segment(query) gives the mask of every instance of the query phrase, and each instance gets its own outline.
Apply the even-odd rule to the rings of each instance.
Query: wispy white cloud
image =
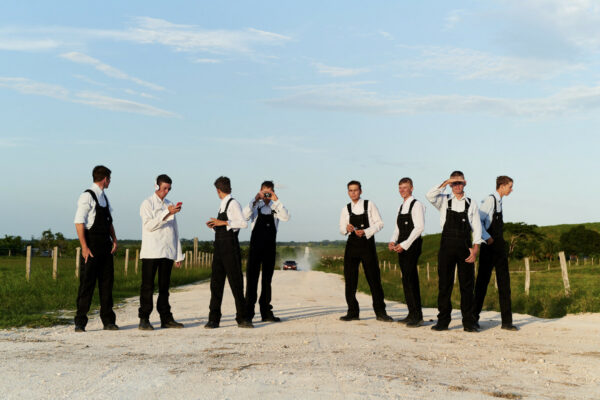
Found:
[[[325,65],[321,63],[313,63],[313,65],[317,70],[318,73],[329,76],[334,77],[346,77],[358,75],[370,71],[366,68],[347,68],[331,66]]]
[[[130,76],[122,71],[88,55],[78,52],[61,53],[60,57],[76,63],[90,65],[107,76],[118,79],[127,80],[150,89],[158,91],[162,91],[166,88],[156,84],[144,81],[138,78]]]
[[[464,15],[465,15],[466,11],[461,9],[457,9],[449,12],[445,18],[445,20],[444,29],[449,30],[451,30],[458,24],[462,21]]]
[[[387,115],[406,115],[424,113],[446,113],[450,114],[479,113],[503,116],[535,118],[542,117],[553,117],[578,113],[592,112],[600,109],[600,86],[567,88],[547,97],[531,98],[509,98],[467,95],[406,95],[400,96],[382,95],[374,91],[369,91],[363,88],[364,83],[339,84],[300,86],[286,89],[290,94],[282,98],[269,100],[265,103],[275,106],[312,109],[316,110]]]
[[[193,60],[194,63],[199,63],[212,64],[221,63],[221,60],[212,58],[198,58]]]
[[[389,40],[393,40],[394,38],[394,37],[391,33],[381,30],[379,30],[378,33],[384,38]]]
[[[0,50],[9,51],[23,51],[27,52],[34,51],[45,51],[55,49],[59,47],[63,44],[56,40],[39,38],[41,39],[30,39],[32,40],[18,38],[14,39],[9,38],[5,37],[0,37]]]
[[[44,96],[53,98],[68,102],[83,104],[96,108],[113,111],[134,113],[152,116],[167,117],[179,117],[178,114],[149,105],[128,100],[104,95],[99,93],[81,91],[77,92],[73,92],[61,86],[57,85],[38,82],[26,78],[18,77],[0,77],[0,87],[11,89],[24,94]]]
[[[421,72],[425,70],[434,71],[444,71],[460,79],[466,80],[477,79],[488,79],[513,81],[549,79],[568,73],[585,70],[585,65],[578,63],[572,63],[568,61],[521,57],[501,56],[470,49],[428,46],[430,47],[412,47],[420,53],[415,59],[407,61],[404,64],[414,71]]]
[[[20,147],[24,145],[29,142],[30,142],[30,138],[25,138],[10,137],[6,138],[0,138],[0,148],[9,148]]]

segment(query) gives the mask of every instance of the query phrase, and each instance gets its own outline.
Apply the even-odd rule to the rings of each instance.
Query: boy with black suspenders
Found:
[[[481,242],[481,223],[476,203],[465,196],[464,187],[467,183],[461,171],[455,171],[441,185],[433,187],[427,194],[428,199],[440,212],[440,223],[443,229],[438,259],[439,292],[438,297],[438,323],[431,328],[437,331],[447,330],[450,322],[452,309],[451,298],[455,275],[455,268],[458,267],[458,275],[461,298],[461,308],[463,327],[466,332],[478,332],[473,316],[474,270],[474,264]],[[451,186],[452,194],[443,194],[447,185]]]
[[[378,260],[375,244],[374,234],[383,228],[383,223],[376,206],[371,202],[360,198],[362,191],[360,181],[350,181],[347,186],[351,202],[342,208],[339,226],[341,235],[348,235],[344,258],[345,295],[348,306],[348,313],[339,319],[345,321],[359,320],[359,306],[356,296],[359,264],[362,262],[366,278],[371,290],[376,319],[385,322],[390,322],[394,320],[386,313]]]
[[[210,286],[211,296],[208,321],[204,328],[211,329],[218,328],[220,323],[222,298],[226,277],[229,282],[235,300],[236,312],[236,320],[239,328],[253,328],[252,323],[247,320],[245,313],[245,303],[243,289],[243,279],[241,263],[241,253],[238,238],[239,229],[247,227],[247,223],[243,215],[240,203],[231,197],[231,186],[229,178],[221,176],[214,183],[218,195],[221,200],[219,211],[217,218],[210,218],[206,225],[215,231],[214,253]]]
[[[475,286],[474,305],[474,317],[475,323],[479,328],[479,318],[491,276],[492,269],[496,269],[502,324],[500,328],[516,332],[518,329],[512,322],[510,279],[508,261],[503,234],[503,209],[502,198],[509,195],[513,189],[513,179],[507,176],[499,176],[496,180],[496,191],[483,201],[480,211],[480,217],[482,225],[482,239],[486,241],[482,244],[479,260],[479,268]]]
[[[424,217],[425,211],[424,205],[412,196],[413,186],[412,179],[406,177],[399,180],[399,192],[404,201],[398,210],[395,230],[388,246],[390,250],[398,253],[398,260],[402,275],[402,281],[406,304],[408,309],[408,316],[398,322],[404,323],[409,327],[423,326],[423,319],[418,272],[418,261],[422,248],[422,240],[421,235],[424,230],[425,221]]]

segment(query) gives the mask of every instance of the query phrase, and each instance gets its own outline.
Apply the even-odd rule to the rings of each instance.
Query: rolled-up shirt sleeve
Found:
[[[441,188],[439,186],[435,186],[427,192],[426,197],[431,204],[439,210],[441,210],[442,205],[444,200],[448,196],[444,195],[445,187]]]
[[[144,200],[140,207],[140,217],[141,215],[143,229],[149,232],[153,232],[163,226],[167,221],[172,219],[173,216],[169,216],[169,218],[165,219],[166,216],[170,214],[168,209],[164,210],[159,209],[154,211],[151,204],[149,200]]]
[[[75,224],[82,224],[86,225],[88,221],[87,222],[88,215],[93,206],[91,201],[92,199],[90,194],[84,191],[79,197],[77,204],[77,208],[74,221]]]
[[[244,207],[243,212],[243,217],[248,221],[255,221],[253,220],[257,217],[258,211],[258,202],[256,202],[256,204],[254,199],[252,199],[247,206]]]
[[[479,214],[481,222],[481,226],[482,234],[481,236],[483,241],[487,241],[491,236],[487,231],[491,223],[492,216],[494,207],[495,197],[489,195],[482,203],[481,207],[479,210]]]
[[[247,221],[244,217],[242,209],[240,203],[235,200],[230,203],[230,205],[227,210],[227,215],[228,221],[227,230],[234,229],[240,229],[248,227]]]
[[[472,231],[473,239],[473,244],[480,244],[484,242],[482,239],[482,227],[479,212],[478,206],[475,202],[471,202],[468,213],[469,221],[471,225],[473,232]]]
[[[174,229],[174,233],[176,244],[176,257],[175,261],[178,262],[184,261],[185,257],[183,254],[182,249],[181,242],[179,237],[177,220],[174,217],[173,225]]]
[[[290,217],[290,214],[283,204],[282,204],[280,200],[276,200],[278,201],[272,201],[271,204],[271,209],[277,214],[275,214],[277,219],[284,222],[289,221]]]
[[[364,230],[366,239],[369,239],[383,228],[384,224],[382,220],[378,210],[376,206],[373,202],[369,201],[368,209],[369,227]]]

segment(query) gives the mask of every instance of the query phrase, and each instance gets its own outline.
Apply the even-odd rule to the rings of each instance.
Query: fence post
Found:
[[[81,248],[77,246],[76,251],[75,272],[75,277],[78,278],[79,276],[80,262],[81,252]]]
[[[563,282],[566,296],[570,296],[570,286],[568,276],[567,264],[564,252],[562,251],[560,252],[559,253],[559,257],[561,266]]]
[[[31,254],[32,250],[31,246],[27,246],[26,255],[26,279],[29,283],[30,278],[31,266]]]
[[[134,271],[137,276],[138,273],[138,267],[140,251],[139,249],[136,249],[136,258],[135,260]]]
[[[428,261],[427,266],[427,279],[429,282],[430,278],[430,267],[429,269],[430,265]]]
[[[197,265],[198,261],[198,238],[196,237],[194,238],[193,247],[193,252],[194,250],[193,259],[194,265]]]
[[[454,283],[452,284],[456,284],[458,277],[458,267],[459,266],[455,265]]]
[[[496,272],[494,272],[494,283],[496,291],[498,289],[498,285]]]
[[[528,295],[529,295],[530,283],[530,269],[529,258],[527,257],[524,258],[525,268],[525,294]]]
[[[53,249],[53,270],[52,274],[53,280],[56,280],[57,279],[58,259],[58,247],[55,246]]]
[[[186,250],[185,254],[184,265],[184,269],[187,269],[188,267],[188,261],[189,263],[188,257],[189,259],[188,254],[188,253]]]
[[[124,272],[124,276],[127,276],[128,270],[129,251],[129,249],[128,248],[126,249],[125,250],[125,257]]]

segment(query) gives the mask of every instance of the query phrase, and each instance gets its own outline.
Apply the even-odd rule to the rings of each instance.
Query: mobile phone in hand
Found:
[[[176,208],[180,208],[182,206],[182,202],[178,202],[176,205]]]

